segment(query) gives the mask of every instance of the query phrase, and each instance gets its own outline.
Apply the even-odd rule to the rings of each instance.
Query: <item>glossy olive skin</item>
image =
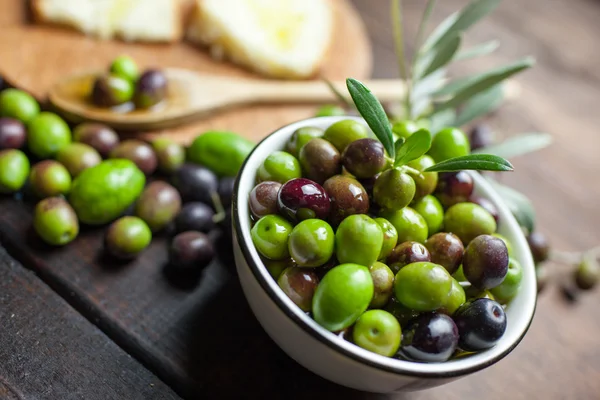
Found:
[[[328,178],[341,173],[342,166],[340,153],[331,143],[326,140],[319,138],[313,138],[299,150],[299,160],[306,177],[322,185]]]
[[[453,278],[452,281],[452,286],[445,303],[439,311],[448,315],[451,316],[466,302],[466,294],[464,289],[457,280]]]
[[[348,176],[341,175],[337,175],[328,179],[323,185],[323,187],[329,196],[331,203],[331,207],[329,219],[333,226],[337,226],[343,220],[350,215],[359,214],[366,214],[369,210],[369,198],[363,186],[356,180]]]
[[[388,257],[393,250],[396,246],[398,241],[398,233],[395,227],[387,220],[383,218],[375,218],[374,220],[379,224],[382,229],[384,235],[383,238],[383,242],[380,254],[379,255],[378,260],[382,260]]]
[[[151,145],[157,158],[158,169],[165,174],[171,174],[183,165],[185,161],[185,150],[183,146],[167,138],[160,138],[152,141]]]
[[[341,107],[337,105],[323,105],[317,109],[316,114],[315,112],[315,117],[334,116],[341,116],[346,115],[346,111]]]
[[[55,156],[59,150],[71,143],[71,132],[69,127],[63,119],[54,113],[46,112],[42,112],[30,120],[27,126],[28,133],[27,138],[27,144],[30,152],[39,158],[50,158]]]
[[[138,79],[139,75],[139,71],[137,65],[133,59],[128,56],[123,55],[116,58],[111,64],[109,70],[113,74],[119,76],[132,82],[134,82]]]
[[[317,267],[326,263],[332,256],[334,252],[335,236],[332,228],[327,222],[317,219],[307,219],[297,224],[293,229],[289,237],[288,246],[289,254],[297,265],[301,267]]]
[[[133,96],[133,101],[136,107],[137,108],[146,109],[156,105],[166,99],[168,92],[168,81],[164,73],[159,70],[150,69],[143,72],[139,78],[135,86],[135,92]]]
[[[177,190],[169,184],[163,181],[155,181],[146,186],[135,206],[135,215],[139,217],[147,223],[152,232],[158,232],[167,226],[177,215],[181,209],[181,198]]]
[[[373,296],[374,291],[372,278],[367,267],[351,263],[337,265],[326,273],[318,286],[313,298],[312,309],[314,319],[320,325],[329,331],[336,332],[351,326],[367,309]]]
[[[115,131],[111,128],[103,124],[95,123],[83,123],[74,128],[73,134],[73,141],[83,143],[88,145],[95,149],[103,158],[107,158],[112,150],[119,144],[120,140]]]
[[[184,202],[196,201],[200,201],[206,204],[213,205],[212,196],[217,192],[218,186],[218,179],[212,171],[205,167],[189,163],[185,163],[172,174],[170,179],[172,184],[179,192]]]
[[[429,262],[418,262],[407,265],[400,269],[395,278],[394,289],[395,297],[405,306],[411,309],[419,311],[434,311],[444,305],[450,292],[452,284],[452,278],[442,266]]]
[[[296,305],[304,311],[307,312],[311,311],[313,298],[319,282],[317,275],[312,271],[307,269],[296,267],[289,267],[284,270],[277,279],[277,283],[282,290]]]
[[[380,216],[388,220],[396,228],[398,235],[398,243],[413,241],[421,243],[425,243],[428,236],[428,228],[425,219],[413,209],[409,207],[405,207],[397,211],[383,210],[380,212]]]
[[[460,335],[459,346],[462,350],[471,351],[481,351],[493,347],[502,337],[506,329],[507,321],[505,313],[501,306],[493,300],[485,299],[478,299],[474,301],[466,304],[456,312],[454,319]]]
[[[287,220],[277,215],[267,215],[257,221],[251,230],[251,236],[254,244],[260,254],[265,257],[272,260],[281,260],[289,257],[288,243],[293,227]]]
[[[8,117],[16,119],[26,124],[32,119],[39,114],[40,110],[39,104],[37,102],[34,97],[24,91],[12,88],[8,88],[0,92],[0,117]]]
[[[299,221],[312,218],[325,219],[329,216],[331,205],[329,197],[323,187],[317,183],[309,179],[303,178],[297,178],[286,182],[281,188],[277,194],[277,207],[280,213],[293,222]]]
[[[523,276],[523,272],[522,267],[516,259],[510,257],[507,274],[501,284],[489,290],[497,301],[501,304],[506,304],[517,294],[520,288]]]
[[[68,194],[71,188],[72,180],[68,170],[63,165],[56,161],[50,160],[44,160],[34,165],[31,169],[29,180],[31,188],[35,195],[40,198],[44,198]]]
[[[391,357],[396,353],[400,345],[402,334],[400,325],[394,316],[386,311],[382,310],[369,310],[359,317],[353,329],[353,342],[360,347],[380,355]]]
[[[148,176],[152,174],[156,170],[158,163],[157,157],[154,151],[150,145],[142,141],[134,139],[130,139],[122,142],[113,149],[110,154],[110,158],[124,158],[133,161],[141,171]]]
[[[490,235],[496,231],[496,222],[491,214],[481,207],[473,203],[459,203],[449,208],[444,217],[444,229],[448,232],[453,233],[460,238],[463,244],[467,245],[471,240],[480,235],[485,234]]]
[[[480,235],[471,241],[467,247],[463,259],[463,269],[466,279],[475,287],[481,289],[491,289],[501,284],[507,274],[509,261],[508,251],[504,241],[493,236],[489,235]]]
[[[380,262],[374,262],[369,268],[374,287],[374,294],[369,306],[371,308],[383,308],[389,301],[393,294],[394,280],[394,274],[388,266]]]
[[[492,236],[496,237],[502,240],[505,244],[506,245],[509,256],[510,257],[514,256],[513,249],[511,242],[504,236],[496,232],[497,233],[493,233]]]
[[[250,193],[249,198],[249,205],[252,216],[256,219],[260,219],[260,218],[270,214],[277,214],[278,210],[278,194],[282,185],[281,183],[272,181],[264,181],[255,186]]]
[[[215,226],[213,218],[215,213],[211,207],[201,202],[189,202],[182,207],[180,212],[175,216],[174,223],[174,228],[176,233],[179,233],[187,231],[197,231],[207,233]]]
[[[373,196],[376,203],[381,207],[385,209],[398,210],[410,204],[414,197],[416,192],[416,186],[414,180],[407,174],[395,169],[389,169],[380,174],[375,183],[373,191]]]
[[[142,219],[132,216],[125,216],[117,220],[111,224],[105,234],[104,245],[106,251],[115,258],[126,260],[135,258],[144,250],[149,246],[152,236],[150,229]]]
[[[30,172],[30,164],[26,155],[21,151],[17,149],[0,150],[0,193],[11,193],[19,191],[25,184]]]
[[[354,120],[342,120],[333,124],[326,129],[323,135],[324,139],[332,143],[341,154],[349,144],[360,139],[370,137],[367,128],[359,122]]]
[[[438,184],[434,194],[445,208],[448,208],[455,204],[468,201],[473,192],[474,186],[474,181],[470,174],[465,171],[460,171],[458,172],[447,172],[439,174]]]
[[[377,260],[381,250],[383,242],[383,232],[381,226],[371,218],[363,214],[359,214],[349,216],[341,222],[335,234],[335,240],[336,258],[341,263],[354,263],[368,267],[373,264]]]
[[[411,207],[423,217],[426,222],[428,229],[428,234],[432,235],[440,231],[443,227],[444,211],[442,206],[438,199],[432,195],[427,195],[411,203]]]
[[[394,123],[392,127],[392,131],[398,138],[402,138],[406,139],[421,128],[413,121],[408,120],[404,120],[400,121]]]
[[[0,150],[7,149],[19,149],[23,147],[26,141],[26,135],[27,135],[25,127],[19,120],[12,118],[5,117],[0,119]]]
[[[118,75],[111,74],[98,77],[94,83],[91,94],[91,100],[93,104],[99,107],[113,107],[123,104],[132,100],[134,92],[134,84],[130,81]]]
[[[296,157],[298,157],[300,149],[311,140],[315,138],[321,138],[324,131],[320,128],[308,126],[309,127],[302,127],[298,129],[294,132],[289,140],[286,144],[285,150]]]
[[[468,155],[470,152],[470,145],[467,137],[462,131],[456,128],[445,128],[440,131],[434,136],[431,147],[428,153],[435,161],[437,163],[451,158]]]
[[[451,233],[441,232],[430,236],[425,243],[425,245],[431,255],[431,261],[444,267],[450,274],[454,274],[458,269],[462,263],[465,250],[463,243],[457,236]]]
[[[550,246],[545,236],[539,232],[531,232],[527,237],[527,241],[533,257],[535,264],[540,263],[545,261],[548,259]]]
[[[60,149],[56,155],[56,160],[65,166],[71,175],[71,176],[76,177],[84,170],[99,164],[102,160],[102,158],[98,152],[92,147],[82,143],[72,143]]]
[[[262,257],[262,261],[267,269],[270,275],[277,281],[279,277],[280,277],[284,270],[291,267],[295,267],[295,265],[291,259],[277,260],[271,260],[263,258]],[[311,270],[305,270],[309,272]]]
[[[186,231],[175,236],[171,242],[169,248],[169,267],[182,272],[199,272],[208,266],[215,256],[215,250],[213,244],[208,236],[204,233],[193,231]]]
[[[400,355],[408,359],[423,362],[443,362],[448,360],[456,350],[459,339],[459,332],[457,326],[451,318],[444,314],[426,313],[412,320],[404,329],[404,333],[400,350]]]
[[[262,163],[257,172],[257,182],[271,181],[275,181],[283,184],[284,183],[292,179],[299,178],[302,176],[301,166],[298,160],[289,153],[281,151],[275,151],[268,156]]]
[[[417,262],[426,262],[431,261],[431,257],[427,248],[423,244],[412,241],[407,241],[397,245],[392,251],[386,260],[387,263],[393,272],[396,273],[405,266]]]
[[[33,225],[34,229],[41,239],[47,243],[56,246],[61,246],[70,243],[79,234],[79,223],[76,214],[70,205],[62,197],[50,197],[40,201],[36,206],[33,218]]]
[[[344,166],[351,174],[360,179],[372,177],[383,171],[387,164],[383,145],[379,140],[368,138],[355,140],[347,146],[342,155],[342,161]]]
[[[415,183],[415,189],[416,187],[414,198],[418,199],[431,194],[434,192],[438,183],[438,172],[422,172],[435,164],[434,160],[428,155],[424,155],[414,160],[410,161],[407,165],[419,171],[421,171],[421,175],[414,174],[410,175],[413,179]]]
[[[494,133],[488,125],[484,124],[478,124],[472,128],[472,129],[469,133],[469,141],[471,146],[471,150],[475,150],[479,149],[484,148],[491,145],[495,143],[495,137]]]
[[[471,195],[468,201],[477,204],[483,208],[491,214],[497,223],[498,223],[499,219],[499,215],[497,207],[489,200],[487,198],[474,195]]]

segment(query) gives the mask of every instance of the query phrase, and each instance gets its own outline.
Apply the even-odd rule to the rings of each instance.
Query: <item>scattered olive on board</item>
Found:
[[[104,244],[107,252],[114,257],[125,260],[134,258],[150,245],[152,234],[150,229],[146,223],[140,218],[132,216],[125,216],[112,223],[106,232]]]

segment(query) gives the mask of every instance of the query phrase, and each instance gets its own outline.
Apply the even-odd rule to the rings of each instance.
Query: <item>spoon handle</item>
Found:
[[[299,82],[289,81],[263,81],[252,83],[252,95],[253,100],[261,102],[334,102],[338,99],[332,91],[324,81],[303,81]],[[380,101],[385,101],[400,100],[405,93],[406,89],[405,81],[390,79],[383,79],[381,80],[368,80],[363,82],[373,93]],[[337,91],[351,101],[344,81],[331,82]]]

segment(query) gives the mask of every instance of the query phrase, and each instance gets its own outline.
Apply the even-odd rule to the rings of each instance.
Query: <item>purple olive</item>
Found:
[[[5,149],[20,149],[25,144],[26,138],[26,131],[25,127],[22,122],[16,119],[6,117],[4,118],[0,118],[0,150]]]
[[[134,101],[136,108],[149,108],[159,103],[165,99],[167,95],[167,79],[163,71],[150,69],[145,71],[140,77],[136,85],[134,97]]]
[[[103,158],[107,158],[112,150],[119,144],[119,138],[115,131],[109,127],[105,125],[97,123],[83,123],[74,128],[73,135],[74,141],[86,144],[97,150]]]
[[[255,186],[252,190],[249,196],[249,206],[253,217],[257,220],[267,215],[273,214],[277,214],[278,210],[278,194],[282,186],[281,183],[273,181],[264,181]]]
[[[395,275],[402,267],[415,262],[422,262],[431,261],[430,253],[424,245],[420,243],[412,241],[408,241],[399,244],[394,248],[386,260],[387,264]]]
[[[479,235],[470,242],[467,247],[463,259],[463,272],[468,281],[475,287],[479,289],[490,289],[499,285],[504,279],[508,271],[509,258],[507,248],[505,243],[502,239],[489,235]]]
[[[449,359],[453,354],[457,347],[459,339],[459,332],[454,320],[445,314],[425,313],[410,321],[403,329],[403,336],[400,351],[400,355],[412,360],[424,362],[443,362]]]
[[[377,140],[369,138],[365,138],[354,141],[347,146],[342,155],[342,161],[345,168],[357,178],[369,178],[374,176],[381,172],[386,166],[385,150],[381,142]]]
[[[287,182],[279,189],[277,200],[277,204],[280,211],[287,218],[292,221],[299,221],[312,218],[325,219],[328,217],[331,205],[329,197],[322,186],[315,182],[304,178],[297,178]]]
[[[139,169],[147,175],[151,175],[156,170],[158,162],[156,155],[150,145],[142,141],[134,139],[130,139],[122,142],[110,152],[110,158],[121,158],[128,159],[134,162]]]
[[[462,262],[465,249],[459,237],[451,233],[442,232],[434,234],[424,243],[431,255],[431,261],[442,266],[451,274],[457,271]]]
[[[466,171],[461,171],[457,172],[440,173],[438,176],[438,183],[435,191],[435,195],[440,201],[445,208],[450,207],[455,204],[467,201],[473,192],[474,186],[473,178]]]

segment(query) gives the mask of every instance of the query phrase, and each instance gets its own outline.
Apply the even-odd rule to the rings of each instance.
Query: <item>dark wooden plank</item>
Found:
[[[139,399],[174,400],[180,398],[160,380],[117,346],[97,328],[79,314],[61,298],[37,278],[34,273],[25,269],[14,260],[0,246],[0,318],[2,329],[0,340],[0,398],[10,400],[78,399],[95,400]]]

